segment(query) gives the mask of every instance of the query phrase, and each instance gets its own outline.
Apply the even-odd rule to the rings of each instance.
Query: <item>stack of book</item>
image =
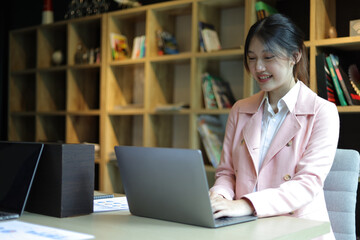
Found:
[[[333,54],[328,54],[322,53],[316,56],[317,87],[318,93],[319,96],[338,105],[342,106],[355,105],[360,105],[360,75],[357,66],[354,64],[349,67],[348,74],[339,63],[339,59],[337,55]]]
[[[209,73],[205,72],[202,76],[202,84],[204,100],[205,108],[210,109],[220,109],[231,108],[234,103],[235,103],[235,99],[231,90],[229,83],[215,76],[209,74]]]

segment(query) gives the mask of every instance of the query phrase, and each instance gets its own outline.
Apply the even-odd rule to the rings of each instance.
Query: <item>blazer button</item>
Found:
[[[245,144],[244,143],[244,139],[241,140],[241,145]]]
[[[291,176],[288,174],[286,175],[282,178],[286,181],[287,181],[291,180]]]
[[[289,215],[293,215],[294,214],[293,210],[292,212],[289,212]]]
[[[290,147],[292,144],[292,140],[291,140],[285,145],[288,147]]]

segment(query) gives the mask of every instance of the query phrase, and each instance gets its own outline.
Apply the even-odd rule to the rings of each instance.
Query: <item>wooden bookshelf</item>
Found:
[[[197,131],[196,122],[199,115],[208,114],[226,117],[230,110],[209,110],[204,107],[200,78],[203,72],[207,71],[228,81],[237,99],[245,98],[255,93],[259,89],[244,69],[243,47],[247,31],[256,20],[255,0],[176,0],[98,15],[16,30],[10,33],[9,80],[9,125],[8,132],[9,140],[78,143],[87,142],[100,144],[100,154],[95,161],[98,170],[100,190],[110,192],[115,189],[109,175],[115,145],[153,146],[159,147],[203,148]],[[305,31],[310,65],[310,87],[316,92],[316,72],[315,59],[317,54],[328,51],[333,51],[351,59],[359,60],[360,37],[349,37],[347,33],[339,32],[338,38],[330,39],[325,36],[330,25],[336,26],[348,20],[336,11],[346,11],[334,0],[307,0],[294,3],[278,0],[265,1],[289,16]],[[141,59],[130,59],[115,61],[111,57],[109,33],[119,33],[127,37],[130,50],[136,36],[145,35],[147,39],[145,57]],[[200,52],[198,21],[207,22],[213,24],[219,36],[223,49],[216,52]],[[177,38],[180,54],[157,56],[156,31],[159,27],[173,34]],[[78,64],[75,57],[79,44],[84,48],[100,49],[100,62]],[[175,104],[180,102],[188,104],[190,108],[177,111],[157,111],[155,107],[165,104]],[[57,50],[62,50],[65,60],[59,65],[54,65],[51,59],[52,53]],[[360,106],[338,107],[340,113],[360,113]],[[357,5],[357,0],[350,0],[352,4]],[[355,17],[360,18],[360,12]]]

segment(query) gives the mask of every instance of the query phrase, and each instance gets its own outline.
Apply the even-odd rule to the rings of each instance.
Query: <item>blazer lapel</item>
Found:
[[[276,135],[278,136],[273,139],[273,140],[264,159],[262,166],[262,167],[267,165],[273,158],[275,154],[281,150],[285,145],[291,141],[291,140],[297,133],[300,130],[301,126],[295,114],[290,112],[289,112],[279,130]]]
[[[262,111],[257,111],[251,118],[246,125],[245,125],[243,134],[244,136],[244,140],[250,154],[254,167],[257,171],[255,172],[258,172],[258,166],[260,150],[261,129],[262,121]]]
[[[259,159],[260,149],[261,125],[262,127],[263,104],[259,109],[259,106],[263,98],[264,92],[259,92],[258,94],[254,95],[250,99],[241,112],[247,114],[252,114],[248,122],[245,124],[243,132],[244,142],[247,148],[249,153],[250,153],[251,159],[254,165],[254,169],[258,170],[257,168]]]

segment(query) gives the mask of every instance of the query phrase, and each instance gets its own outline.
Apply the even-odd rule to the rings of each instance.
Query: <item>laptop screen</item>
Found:
[[[4,142],[0,142],[0,211],[12,212],[21,215],[25,207],[26,201],[30,191],[31,186],[43,148],[43,144],[39,143]]]

